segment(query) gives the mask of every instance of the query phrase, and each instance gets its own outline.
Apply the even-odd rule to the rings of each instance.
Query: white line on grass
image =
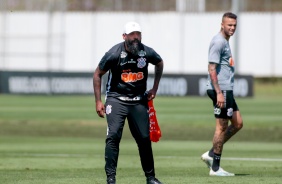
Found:
[[[57,154],[39,153],[20,153],[22,154],[16,153],[7,153],[4,155],[8,156],[27,157],[98,157],[96,156],[100,157],[104,155],[88,154]],[[282,162],[282,158],[244,158],[229,157],[225,157],[221,159],[223,160],[227,160],[242,161],[257,161],[274,162]],[[172,159],[185,157],[187,156],[154,156],[160,158],[165,158]]]
[[[223,160],[227,160],[242,161],[259,161],[274,162],[282,162],[282,157],[281,159],[279,158],[243,158],[229,157],[225,157],[221,159]],[[186,157],[184,156],[157,156],[155,157],[162,158],[173,158]]]
[[[221,158],[224,160],[231,160],[246,161],[273,161],[282,162],[282,159],[276,158],[240,158],[231,157],[227,158]]]
[[[4,153],[6,154],[1,154],[6,156],[23,157],[81,157],[79,158],[88,157],[92,157],[97,155],[93,155],[89,154],[90,155],[84,154],[56,154],[40,153]]]

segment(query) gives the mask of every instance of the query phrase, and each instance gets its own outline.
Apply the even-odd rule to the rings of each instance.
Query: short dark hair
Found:
[[[222,20],[225,18],[231,18],[236,20],[237,19],[237,15],[231,12],[227,12],[223,14]]]

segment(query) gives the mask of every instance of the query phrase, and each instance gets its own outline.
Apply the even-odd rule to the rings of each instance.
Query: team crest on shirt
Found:
[[[142,68],[146,66],[146,58],[138,58],[137,61],[138,62],[137,65],[138,68]]]
[[[110,114],[112,111],[112,106],[111,105],[107,105],[106,108],[106,114]]]
[[[138,56],[143,57],[146,55],[146,52],[142,50],[138,52]]]
[[[120,58],[125,58],[127,55],[127,53],[123,51],[122,51],[120,55]]]
[[[227,108],[227,116],[231,117],[233,114],[233,108],[229,108],[228,110]]]

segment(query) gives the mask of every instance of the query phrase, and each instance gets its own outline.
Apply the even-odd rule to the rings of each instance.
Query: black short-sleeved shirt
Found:
[[[109,51],[105,53],[99,64],[99,69],[105,71],[109,71],[108,79],[106,86],[106,93],[107,99],[110,97],[116,98],[121,97],[135,97],[144,94],[147,86],[148,68],[149,63],[155,65],[162,61],[162,58],[151,48],[142,44],[141,48],[138,55],[134,55],[129,52],[125,51],[124,41],[112,47]]]

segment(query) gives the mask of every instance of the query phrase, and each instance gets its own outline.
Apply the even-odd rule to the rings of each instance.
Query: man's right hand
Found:
[[[99,117],[104,118],[105,111],[104,104],[103,105],[102,101],[96,101],[96,111]]]
[[[224,108],[225,103],[224,96],[222,93],[223,92],[221,92],[217,94],[217,106],[221,108]]]

